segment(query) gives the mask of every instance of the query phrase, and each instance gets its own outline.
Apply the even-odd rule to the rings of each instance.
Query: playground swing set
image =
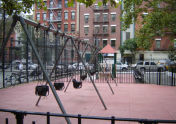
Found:
[[[59,32],[55,30],[49,28],[49,27],[38,24],[37,23],[30,20],[24,18],[20,16],[14,15],[13,17],[13,21],[11,25],[11,27],[7,35],[7,36],[1,46],[5,48],[12,32],[18,20],[20,22],[23,29],[28,40],[27,40],[30,44],[35,56],[36,56],[39,65],[43,74],[43,77],[46,82],[46,84],[44,85],[37,85],[35,89],[35,94],[39,96],[39,98],[36,104],[37,106],[42,96],[46,96],[49,95],[49,86],[61,110],[63,114],[67,114],[59,97],[56,92],[56,90],[63,90],[64,88],[64,83],[57,80],[55,76],[54,85],[51,81],[51,78],[53,73],[56,69],[56,67],[66,46],[68,41],[70,41],[74,48],[76,52],[80,62],[82,63],[85,69],[84,72],[84,74],[80,75],[80,81],[78,81],[74,78],[73,80],[73,74],[71,77],[69,81],[69,82],[72,80],[74,88],[78,88],[77,89],[82,87],[82,81],[84,81],[87,77],[88,76],[95,89],[96,92],[105,110],[107,109],[107,108],[96,86],[94,81],[91,76],[98,72],[98,70],[94,68],[93,71],[90,71],[83,60],[81,55],[79,52],[79,45],[77,46],[75,42],[86,44],[86,47],[94,48],[96,50],[95,51],[99,50],[98,48],[84,41],[79,40],[73,37],[69,36],[64,33]],[[54,65],[49,75],[45,68],[43,63],[34,43],[28,30],[27,29],[27,25],[25,24],[29,24],[35,27],[43,29],[44,31],[48,31],[52,32],[56,35],[58,35],[63,38],[67,38],[66,39],[62,48],[58,55]],[[65,117],[66,122],[69,124],[71,124],[71,122],[69,118],[67,117]],[[94,52],[92,57],[97,59],[97,57],[94,57],[98,54],[96,53],[98,52]],[[113,92],[112,88],[107,80],[108,85],[109,85],[112,92]],[[4,54],[3,48],[1,53]],[[87,49],[85,49],[84,54],[86,50]],[[98,61],[97,64],[99,65]],[[67,84],[67,86],[66,89],[68,86]]]

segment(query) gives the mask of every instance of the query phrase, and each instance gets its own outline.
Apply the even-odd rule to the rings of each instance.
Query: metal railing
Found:
[[[50,124],[51,122],[50,123],[51,118],[49,117],[61,117],[76,118],[78,123],[79,124],[81,124],[83,119],[88,119],[99,120],[110,121],[111,124],[115,124],[116,121],[135,122],[142,124],[150,124],[167,123],[176,123],[176,120],[163,120],[147,119],[131,118],[118,118],[114,116],[109,117],[95,116],[86,116],[78,114],[79,115],[67,114],[52,113],[48,112],[36,112],[24,111],[16,110],[4,109],[0,109],[1,112],[6,112],[13,113],[15,115],[16,119],[16,124],[23,124],[24,116],[31,115],[35,115],[46,116],[46,124]],[[8,124],[8,118],[5,118],[5,123]],[[32,124],[35,124],[35,121],[32,121]]]

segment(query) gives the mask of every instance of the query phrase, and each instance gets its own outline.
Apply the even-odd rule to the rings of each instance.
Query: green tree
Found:
[[[29,13],[32,8],[33,5],[35,4],[40,8],[46,9],[45,4],[43,0],[0,0],[3,2],[0,4],[0,8],[5,10],[8,15],[12,15],[16,13],[19,14],[22,12],[27,13]]]
[[[31,11],[33,5],[35,4],[36,5],[40,8],[46,9],[46,7],[44,1],[45,0],[1,0],[2,2],[2,4],[0,4],[0,8],[5,9],[9,16],[10,15],[14,15],[12,14],[16,13],[18,14],[22,12],[26,13],[30,12],[30,9]],[[111,4],[111,6],[116,7],[122,2],[118,1],[120,2],[115,2],[118,0],[101,0],[99,1],[98,1],[98,5],[100,6],[107,3],[108,2],[112,3]],[[90,6],[96,2],[97,2],[97,0],[77,0],[77,2],[84,3],[87,7]],[[69,6],[73,6],[73,5],[75,1],[76,0],[69,0]]]
[[[134,23],[142,25],[141,26],[139,30],[138,30],[136,34],[138,47],[142,48],[143,49],[149,49],[151,45],[152,42],[149,42],[156,36],[161,36],[161,37],[166,35],[170,37],[171,41],[176,35],[176,1],[174,0],[123,0],[124,4],[123,16],[122,17],[123,26],[123,30],[126,30],[129,26],[134,20]],[[142,18],[141,22],[140,20],[139,22],[139,18]],[[145,15],[142,13],[146,13]]]
[[[176,60],[176,49],[172,46],[170,46],[169,49],[168,53],[170,54],[168,56],[170,60]]]
[[[136,38],[132,38],[134,39],[129,39],[124,42],[124,44],[119,47],[120,51],[123,57],[123,55],[125,50],[129,50],[133,55],[135,55],[137,48]]]

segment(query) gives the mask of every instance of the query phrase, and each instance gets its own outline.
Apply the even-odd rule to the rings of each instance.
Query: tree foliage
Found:
[[[141,26],[137,32],[136,31],[137,42],[138,46],[144,49],[148,49],[150,48],[152,39],[156,36],[160,36],[161,37],[166,35],[170,37],[170,39],[173,39],[176,35],[176,1],[174,0],[124,0],[124,7],[122,20],[123,24],[123,30],[126,30],[129,26],[134,21],[136,24]],[[142,13],[146,13],[145,15]]]
[[[0,4],[0,8],[5,10],[8,15],[12,15],[16,13],[19,14],[22,12],[27,13],[29,13],[32,8],[32,7],[35,3],[39,8],[47,9],[45,8],[45,4],[43,0],[0,0],[3,2]]]
[[[125,50],[128,50],[134,55],[137,49],[137,47],[136,38],[132,38],[134,39],[129,39],[124,42],[124,44],[119,47],[120,51],[123,57],[123,55]]]
[[[172,46],[170,46],[169,49],[168,53],[170,54],[168,56],[170,60],[176,60],[176,49]]]
[[[7,14],[10,15],[14,15],[12,14],[16,13],[18,14],[22,12],[26,13],[29,13],[32,8],[32,7],[34,4],[38,6],[40,8],[46,9],[46,7],[44,1],[45,0],[0,0],[3,2],[1,3],[0,4],[0,8],[6,10]],[[99,4],[100,6],[107,3],[108,2],[112,5],[110,6],[116,7],[122,2],[118,1],[120,2],[116,2],[119,0],[99,0],[101,1],[95,0],[77,0],[77,2],[82,3],[84,3],[87,7],[90,6],[95,3],[98,2],[98,6]],[[69,0],[68,6],[69,4],[69,6],[73,6],[75,1],[76,0]]]
[[[151,45],[151,40],[156,36],[161,36],[161,37],[168,34],[168,32],[171,39],[175,37],[176,35],[176,0],[77,0],[77,2],[84,3],[87,7],[92,5],[92,4],[96,3],[100,6],[107,3],[108,2],[110,3],[112,7],[116,7],[120,5],[123,1],[123,15],[121,19],[122,23],[123,30],[125,30],[130,27],[128,26],[133,22],[141,26],[137,32],[136,34],[137,40],[137,45],[143,49],[149,49]],[[43,8],[46,9],[44,4],[45,4],[43,0],[2,0],[2,3],[0,4],[0,8],[6,10],[6,11],[9,15],[13,15],[14,13],[18,13],[22,12],[26,13],[30,11],[32,7],[32,5],[36,4],[39,8]],[[69,6],[73,6],[75,0],[69,0]],[[142,12],[148,13],[148,14],[144,16]],[[142,18],[142,21],[139,21],[139,18]]]

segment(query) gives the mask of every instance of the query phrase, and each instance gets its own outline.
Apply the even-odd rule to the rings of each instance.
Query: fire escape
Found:
[[[104,5],[100,7],[99,6],[95,4],[93,8],[94,13],[94,17],[93,24],[94,25],[93,38],[95,42],[95,45],[100,45],[100,41],[103,41],[101,40],[106,38],[107,40],[109,36],[109,5]]]
[[[58,1],[54,0],[49,0],[49,4],[47,8],[48,10],[48,19],[47,20],[50,27],[51,28],[55,29],[56,31],[58,28],[58,24],[60,23],[61,25],[62,17],[62,0],[56,0]]]

